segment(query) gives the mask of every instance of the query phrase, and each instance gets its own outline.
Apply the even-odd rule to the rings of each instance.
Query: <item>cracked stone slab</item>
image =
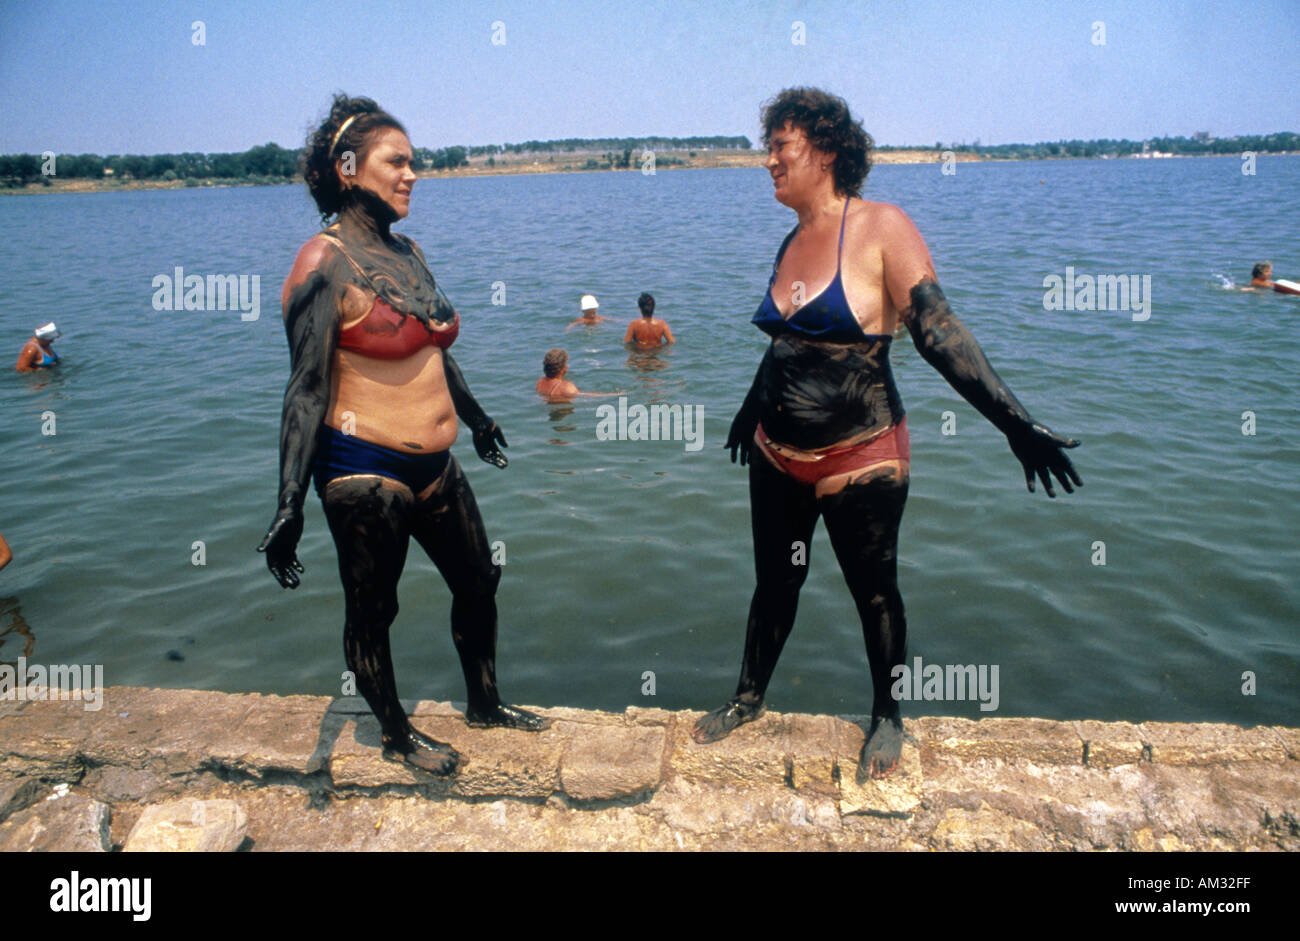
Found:
[[[561,759],[559,770],[560,783],[565,793],[574,800],[610,799],[639,794],[658,787],[661,781],[666,732],[663,727],[575,726],[565,723],[569,741]]]
[[[776,717],[782,726],[779,736],[779,743],[786,766],[788,785],[799,791],[834,798],[839,796],[836,763],[842,721],[833,717],[798,714],[787,714]]]
[[[1082,744],[1076,732],[1069,723],[1043,719],[985,718],[977,721],[961,718],[923,717],[917,720],[922,748],[965,760],[994,757],[1008,761],[1026,761],[1041,764],[1082,764]]]
[[[184,786],[181,782],[147,770],[109,765],[91,769],[79,782],[80,789],[96,798],[109,802],[140,801],[160,792],[174,791]]]
[[[1087,743],[1087,766],[1091,768],[1107,769],[1140,762],[1144,757],[1144,746],[1140,726],[1126,722],[1103,722],[1092,720],[1079,720],[1072,723],[1082,742]]]
[[[1282,761],[1287,759],[1287,747],[1270,729],[1263,727],[1248,729],[1229,724],[1146,722],[1139,726],[1143,740],[1151,748],[1151,762],[1166,764],[1209,764],[1240,761]]]
[[[325,764],[335,787],[374,788],[389,786],[418,787],[446,781],[411,768],[407,765],[382,758],[379,722],[371,715],[341,716],[335,715],[329,735],[334,736],[332,749]],[[431,729],[429,719],[416,723],[419,730],[439,741],[447,741]]]
[[[260,777],[267,772],[288,772],[307,774],[322,770],[328,757],[322,746],[331,702],[327,697],[260,697],[255,695],[247,700],[247,710],[243,720],[230,736],[214,743],[210,753],[214,759],[226,765]]]
[[[865,734],[856,724],[846,723],[847,728],[841,728],[840,746],[837,758],[840,794],[840,814],[866,814],[875,816],[902,817],[912,815],[920,808],[925,781],[923,776],[919,748],[907,740],[910,720],[904,720],[905,736],[899,763],[892,772],[880,779],[868,779],[860,785],[857,781],[858,761]]]
[[[84,721],[84,736],[76,746],[92,764],[134,767],[171,775],[192,773],[202,769],[212,752],[230,746],[247,710],[247,697],[211,691],[112,687],[105,691],[103,709]]]
[[[1267,729],[1276,736],[1282,744],[1289,760],[1300,760],[1300,729],[1276,726]]]
[[[457,772],[449,778],[439,778],[382,757],[379,724],[371,715],[344,719],[329,760],[330,776],[337,787],[369,787],[400,786],[431,787],[464,796],[496,796],[526,798],[547,797],[559,788],[558,768],[565,741],[557,728],[538,733],[501,729],[470,729],[461,717],[416,717],[412,724],[428,737],[451,746],[462,756]]]
[[[628,706],[625,711],[627,721],[635,725],[673,727],[679,714],[665,709]]]
[[[930,845],[935,849],[951,851],[993,851],[1004,850],[1041,851],[1054,849],[1052,838],[1033,824],[993,808],[983,801],[977,809],[949,808],[929,836]]]
[[[703,714],[690,713],[672,729],[669,763],[672,773],[687,781],[708,782],[722,786],[753,785],[766,787],[784,786],[786,779],[786,765],[783,744],[787,727],[779,714],[769,713],[754,721],[739,727],[722,740],[706,745],[697,744],[691,737],[692,724]]]
[[[462,754],[462,763],[454,779],[453,790],[459,795],[475,797],[490,796],[525,798],[546,798],[560,789],[559,767],[566,742],[559,722],[543,733],[504,729],[474,730],[461,724],[457,734],[447,739]]]
[[[0,852],[105,852],[109,850],[110,809],[107,804],[79,795],[65,795],[45,799],[13,815],[0,826]]]

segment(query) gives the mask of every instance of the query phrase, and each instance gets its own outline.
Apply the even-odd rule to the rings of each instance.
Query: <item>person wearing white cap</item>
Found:
[[[62,334],[52,321],[36,328],[32,338],[28,340],[20,352],[16,365],[16,372],[31,372],[37,369],[56,365],[59,361],[59,355],[52,350],[51,344]]]
[[[579,324],[591,325],[611,319],[598,315],[599,306],[597,299],[592,294],[585,294],[580,298],[581,317],[573,321],[566,327],[566,331]]]

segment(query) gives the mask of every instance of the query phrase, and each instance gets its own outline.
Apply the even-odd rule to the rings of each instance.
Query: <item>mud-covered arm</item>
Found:
[[[1051,477],[1053,473],[1068,494],[1073,492],[1073,484],[1082,486],[1082,481],[1062,449],[1076,447],[1080,442],[1062,436],[1035,422],[990,364],[972,334],[955,315],[936,281],[928,276],[910,288],[910,305],[901,313],[920,355],[943,376],[955,390],[1006,436],[1013,451],[1024,467],[1028,489],[1033,492],[1035,474],[1040,479],[1049,497],[1055,497]]]
[[[505,468],[509,462],[498,446],[508,446],[501,430],[487,414],[472,394],[461,370],[449,351],[443,350],[444,369],[449,392],[457,415],[471,430],[476,451],[482,460],[500,468]]]
[[[291,356],[291,371],[283,402],[280,444],[280,480],[279,505],[283,507],[291,503],[301,509],[312,469],[317,437],[327,413],[331,391],[331,374],[338,338],[338,304],[323,275],[313,271],[292,293],[285,321]]]
[[[290,348],[291,370],[283,401],[280,441],[280,477],[276,516],[257,551],[266,552],[268,568],[283,587],[296,589],[303,568],[295,556],[303,525],[303,503],[312,467],[318,434],[326,416],[331,390],[331,372],[337,341],[338,302],[325,276],[313,269],[286,294],[285,327]]]
[[[772,358],[772,348],[770,343],[756,372],[753,382],[747,395],[731,424],[724,448],[729,449],[732,463],[736,463],[738,454],[741,467],[748,463],[753,438],[760,416],[760,389],[763,373]]]

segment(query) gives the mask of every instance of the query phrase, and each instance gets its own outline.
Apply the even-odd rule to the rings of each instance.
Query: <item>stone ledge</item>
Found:
[[[698,713],[631,707],[624,714],[546,707],[553,727],[544,733],[470,729],[451,702],[406,703],[418,729],[455,747],[464,757],[456,776],[441,780],[380,757],[378,725],[361,700],[115,687],[104,691],[102,710],[87,713],[77,701],[10,703],[0,714],[0,844],[12,849],[94,845],[110,816],[117,849],[143,808],[173,798],[234,800],[248,812],[248,845],[255,849],[346,848],[955,849],[1300,849],[1300,730],[1282,727],[1243,729],[1231,725],[925,717],[907,720],[900,768],[882,781],[855,781],[864,718],[768,713],[720,742],[700,747],[689,736]],[[77,799],[43,800],[55,784]]]

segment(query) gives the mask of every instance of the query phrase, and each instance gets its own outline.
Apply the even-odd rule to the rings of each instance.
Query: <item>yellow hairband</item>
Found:
[[[332,155],[342,135],[354,120],[361,116],[360,114],[354,114],[346,119],[335,134],[333,138],[329,152]]]

